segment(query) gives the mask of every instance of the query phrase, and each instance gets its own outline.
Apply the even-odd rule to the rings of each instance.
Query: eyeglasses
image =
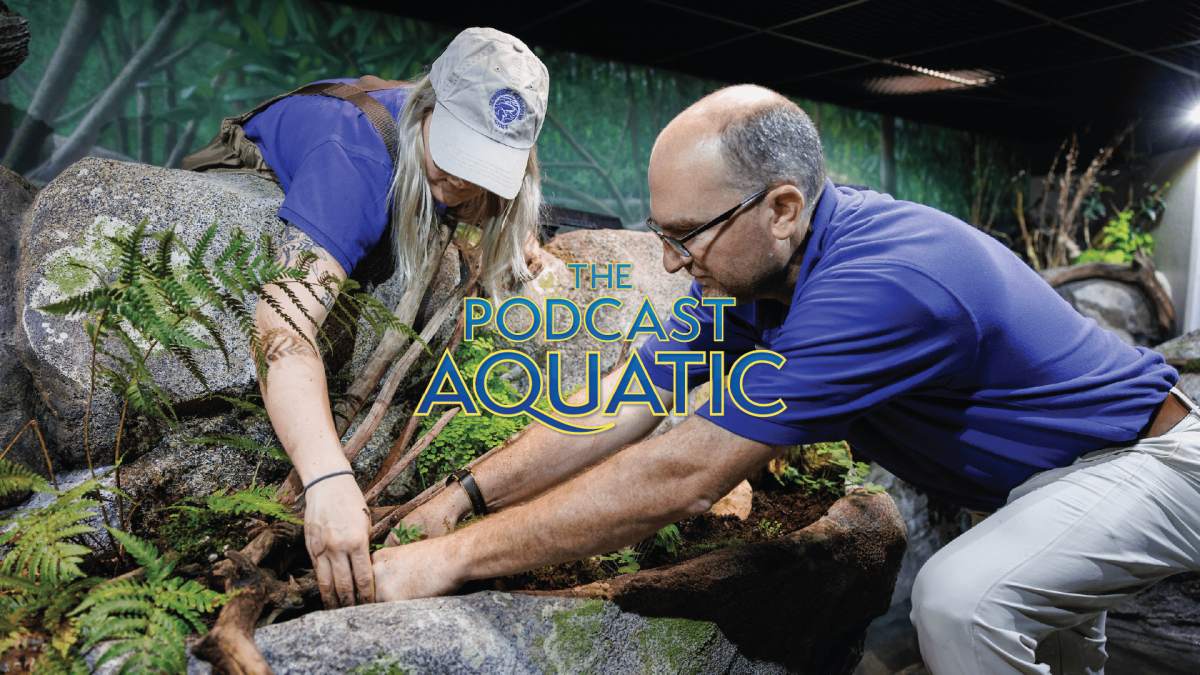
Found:
[[[730,219],[737,211],[770,191],[770,187],[766,187],[707,223],[693,230],[683,237],[678,239],[665,235],[658,224],[654,222],[651,217],[646,220],[647,227],[666,243],[679,255],[684,258],[689,258],[693,256],[683,244],[694,238],[703,232]]]

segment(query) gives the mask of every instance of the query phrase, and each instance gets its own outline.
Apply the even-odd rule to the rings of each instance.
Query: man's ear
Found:
[[[770,191],[765,198],[767,202],[766,206],[771,212],[771,233],[776,239],[783,240],[791,238],[798,227],[804,226],[801,221],[805,205],[804,196],[795,185],[785,184]]]

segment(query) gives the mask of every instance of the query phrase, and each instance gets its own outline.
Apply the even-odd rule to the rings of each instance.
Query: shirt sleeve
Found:
[[[785,358],[781,369],[764,364],[752,366],[743,380],[745,395],[763,406],[781,399],[786,409],[772,417],[757,417],[740,409],[725,389],[723,415],[713,416],[707,404],[697,412],[714,423],[744,437],[770,444],[791,445],[845,439],[850,422],[895,398],[949,379],[975,361],[980,333],[968,311],[947,289],[918,270],[901,264],[870,263],[857,266],[839,266],[835,272],[809,279],[796,299],[779,333],[770,342],[769,348]],[[726,356],[726,364],[732,364],[736,356]]]
[[[313,148],[304,158],[293,174],[291,184],[278,215],[304,232],[333,256],[349,274],[381,238],[388,220],[388,195],[391,167],[375,158],[345,148],[334,137]]]

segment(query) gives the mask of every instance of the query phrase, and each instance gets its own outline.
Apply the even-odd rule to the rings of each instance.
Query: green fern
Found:
[[[188,660],[183,637],[192,632],[204,634],[207,630],[201,615],[213,611],[227,600],[228,596],[207,589],[195,581],[173,577],[175,562],[170,556],[161,556],[153,545],[135,536],[107,526],[111,535],[121,542],[144,571],[144,579],[120,579],[93,588],[82,602],[69,614],[79,618],[79,627],[87,639],[81,650],[86,651],[101,640],[124,639],[109,649],[97,660],[97,666],[126,654],[130,655],[120,670],[121,674],[139,672],[183,673]]]
[[[276,501],[274,497],[276,489],[272,486],[262,485],[237,492],[231,495],[225,496],[227,489],[221,489],[204,500],[209,509],[215,513],[243,516],[249,514],[255,514],[302,525],[302,520],[294,517],[283,505]]]
[[[80,672],[73,662],[82,663],[75,645],[79,637],[78,620],[68,615],[100,579],[88,577],[79,567],[84,555],[91,553],[89,548],[78,543],[81,537],[97,530],[85,522],[96,515],[97,502],[84,496],[100,488],[96,481],[89,481],[71,490],[60,492],[50,505],[29,511],[10,519],[0,520],[0,549],[6,551],[0,566],[0,654],[12,648],[33,648],[39,639],[49,642],[49,650],[44,647],[35,672]],[[0,459],[0,485],[12,485],[29,478],[9,463]],[[41,492],[55,493],[45,487],[43,482]]]
[[[166,509],[171,512],[161,530],[164,543],[187,560],[199,560],[213,553],[219,553],[226,548],[240,549],[248,543],[244,520],[248,516],[302,523],[283,506],[274,500],[274,488],[263,485],[230,494],[224,488],[203,499],[194,498]]]
[[[0,498],[10,494],[30,490],[37,492],[52,492],[49,483],[41,476],[24,467],[0,459]]]

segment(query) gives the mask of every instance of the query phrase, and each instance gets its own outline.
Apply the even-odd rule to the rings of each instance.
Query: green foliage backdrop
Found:
[[[152,164],[171,165],[215,135],[223,116],[236,114],[269,97],[317,79],[375,74],[387,78],[410,78],[435,59],[453,35],[421,22],[308,0],[13,0],[8,5],[31,20],[31,56],[13,77],[0,83],[0,101],[11,103],[11,126],[19,125],[48,69],[73,14],[91,7],[97,21],[83,37],[85,53],[58,92],[43,92],[43,131],[78,141],[69,153],[45,140],[22,165],[13,146],[5,156],[5,165],[43,182],[95,146]],[[648,215],[647,161],[657,132],[680,110],[724,83],[566,53],[538,50],[551,73],[550,119],[538,144],[545,169],[548,202],[613,214],[634,227]],[[895,120],[896,197],[922,202],[970,220],[978,186],[978,148],[994,166],[991,175],[1005,180],[1022,168],[1015,154],[998,142],[955,131]],[[875,114],[797,99],[821,129],[830,175],[836,181],[881,187],[881,117]],[[157,48],[136,71],[132,86],[116,87],[119,76],[149,44]],[[107,110],[101,110],[106,93],[119,99]],[[167,31],[169,40],[154,44],[155,31]]]

